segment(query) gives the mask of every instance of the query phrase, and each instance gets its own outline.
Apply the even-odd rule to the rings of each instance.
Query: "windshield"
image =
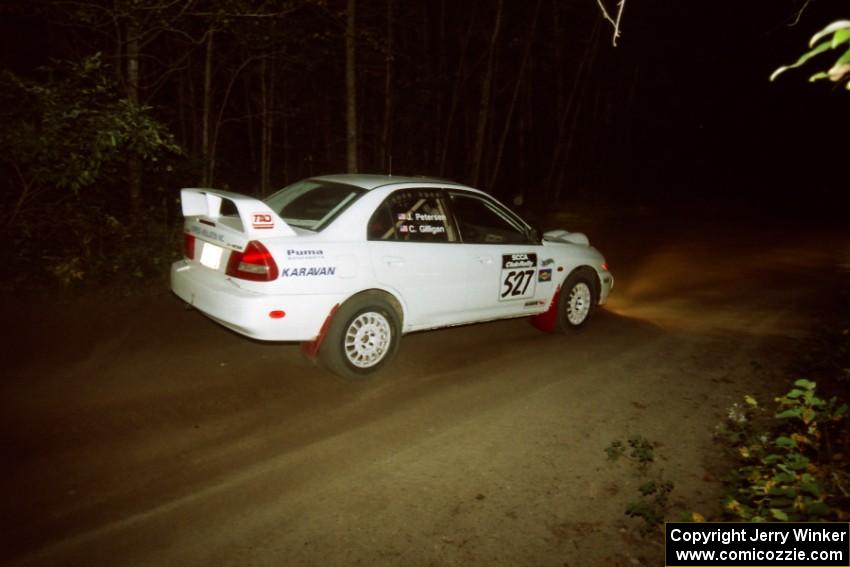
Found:
[[[324,228],[366,191],[352,186],[308,179],[296,183],[278,191],[265,199],[265,203],[281,217],[288,225],[315,231],[320,231]]]

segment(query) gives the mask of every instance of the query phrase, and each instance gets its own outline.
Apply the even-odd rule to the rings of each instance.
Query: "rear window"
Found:
[[[296,183],[278,191],[265,199],[265,203],[281,217],[288,225],[315,231],[320,231],[326,227],[365,192],[363,189],[347,185],[307,179]]]

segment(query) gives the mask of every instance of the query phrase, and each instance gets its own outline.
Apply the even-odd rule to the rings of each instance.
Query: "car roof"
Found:
[[[311,179],[344,184],[355,186],[363,189],[370,190],[389,185],[415,183],[423,183],[436,184],[444,186],[462,187],[467,188],[465,185],[449,180],[431,177],[424,177],[398,176],[371,174],[333,174],[312,177]]]

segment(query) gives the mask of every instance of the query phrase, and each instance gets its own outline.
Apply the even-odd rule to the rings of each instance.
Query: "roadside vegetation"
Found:
[[[815,382],[798,378],[790,391],[775,399],[775,410],[765,409],[753,396],[747,396],[744,402],[731,407],[726,420],[717,430],[717,438],[731,454],[733,467],[723,478],[726,493],[723,502],[723,517],[736,521],[784,521],[847,520],[850,507],[850,464],[848,457],[850,433],[847,423],[847,405],[836,396],[827,397],[819,391]]]
[[[614,463],[624,458],[633,464],[636,472],[642,481],[638,487],[638,495],[627,504],[625,511],[626,516],[642,520],[637,532],[644,536],[650,536],[658,533],[670,508],[670,494],[674,488],[674,483],[665,479],[663,470],[656,468],[655,463],[655,443],[638,434],[629,437],[626,441],[618,440],[613,441],[606,449],[607,458],[609,462]]]
[[[850,275],[846,271],[840,274],[831,303],[832,311],[804,344],[803,349],[788,371],[800,376],[784,394],[764,403],[749,395],[729,408],[726,418],[716,429],[715,438],[724,448],[732,464],[723,479],[725,489],[721,515],[722,519],[738,521],[850,521],[850,419],[847,412],[850,399]]]
[[[171,202],[166,187],[177,176],[176,167],[181,150],[163,124],[153,118],[149,108],[119,96],[110,68],[98,53],[79,62],[59,62],[39,70],[39,78],[24,78],[6,70],[0,77],[0,102],[7,111],[4,127],[0,129],[0,149],[12,175],[6,179],[8,190],[2,194],[2,224],[4,280],[15,286],[124,283],[157,275],[176,252],[174,223],[176,204]],[[146,171],[146,199],[126,197],[127,158],[136,159]]]
[[[760,400],[749,394],[729,407],[723,420],[717,424],[713,435],[721,460],[722,497],[716,508],[687,512],[670,506],[670,494],[675,488],[674,479],[667,479],[657,465],[656,452],[657,444],[638,434],[611,443],[605,450],[609,463],[625,460],[633,464],[633,471],[641,480],[637,488],[624,502],[624,515],[641,520],[634,529],[649,540],[662,538],[664,521],[736,521],[759,522],[850,521],[850,420],[848,406],[850,399],[850,273],[841,273],[831,316],[802,346],[801,354],[792,362],[788,371],[807,378],[796,378],[785,392],[769,400]]]

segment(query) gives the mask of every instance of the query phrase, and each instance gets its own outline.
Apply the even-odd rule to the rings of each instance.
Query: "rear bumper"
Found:
[[[180,298],[220,324],[238,333],[255,339],[267,341],[312,341],[318,337],[323,323],[332,309],[345,298],[341,295],[277,295],[263,294],[240,288],[231,280],[200,266],[181,260],[173,264],[171,270],[171,289]],[[286,314],[281,318],[271,318],[269,312],[282,311]]]

